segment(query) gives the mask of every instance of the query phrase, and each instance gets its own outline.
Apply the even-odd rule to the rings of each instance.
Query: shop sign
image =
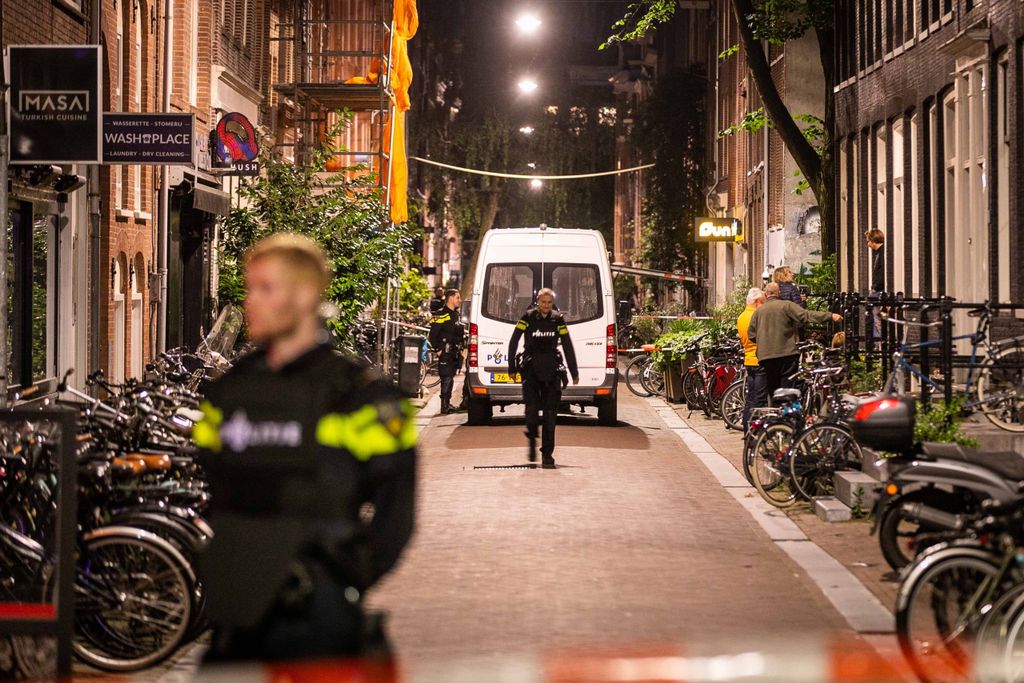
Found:
[[[700,217],[695,219],[695,241],[700,242],[739,241],[742,237],[742,225],[739,220],[731,217]]]
[[[226,168],[225,175],[251,176],[259,175],[260,167],[258,160],[259,145],[255,129],[244,114],[233,112],[224,115],[216,126],[216,137],[215,152],[218,164],[221,168]]]
[[[192,165],[194,158],[194,115],[169,113],[132,113],[106,112],[103,119],[103,161],[107,164],[143,164]]]
[[[99,46],[81,45],[77,46],[12,46],[8,48],[10,86],[8,113],[8,126],[10,142],[10,164],[36,164],[101,163],[101,88],[102,84],[100,50]]]

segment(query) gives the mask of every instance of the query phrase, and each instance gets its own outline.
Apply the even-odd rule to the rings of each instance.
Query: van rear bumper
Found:
[[[584,405],[595,405],[615,398],[618,378],[618,372],[607,375],[602,385],[575,386],[570,383],[562,392],[562,400],[565,402]],[[470,373],[467,377],[471,397],[480,400],[487,398],[491,404],[510,404],[523,402],[522,385],[486,385],[480,382],[474,373]],[[479,387],[487,390],[486,394],[474,392]],[[597,394],[598,390],[604,390],[609,393]]]

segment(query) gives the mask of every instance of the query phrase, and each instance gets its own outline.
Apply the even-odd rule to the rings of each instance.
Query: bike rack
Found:
[[[17,409],[0,413],[0,423],[45,422],[58,425],[60,430],[59,449],[57,453],[58,483],[54,555],[56,576],[54,583],[55,590],[52,603],[0,603],[0,634],[52,635],[57,641],[56,676],[70,679],[72,672],[72,645],[74,629],[74,593],[77,521],[77,468],[75,442],[77,412],[69,409],[46,408],[42,409]]]

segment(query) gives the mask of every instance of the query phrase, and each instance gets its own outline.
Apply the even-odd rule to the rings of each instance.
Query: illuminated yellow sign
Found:
[[[739,220],[729,217],[702,217],[695,220],[696,233],[695,240],[699,242],[728,241],[739,241],[742,237],[742,226]]]

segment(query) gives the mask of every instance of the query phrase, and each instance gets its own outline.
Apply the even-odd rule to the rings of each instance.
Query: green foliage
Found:
[[[659,25],[669,22],[674,15],[677,5],[675,0],[641,0],[628,4],[626,14],[612,25],[613,33],[598,49],[604,50],[616,43],[636,40],[644,36]]]
[[[836,292],[838,279],[837,264],[837,257],[834,253],[807,268],[806,264],[801,265],[799,273],[794,273],[794,283],[806,286],[811,290],[807,302],[807,308],[814,310],[827,310],[827,295]]]
[[[264,171],[262,176],[242,179],[238,192],[241,201],[226,218],[221,240],[219,296],[221,304],[240,304],[244,296],[242,269],[245,251],[262,238],[276,232],[287,231],[304,235],[318,242],[325,251],[334,277],[325,295],[337,306],[338,316],[329,323],[340,333],[346,334],[360,315],[382,296],[389,278],[397,275],[402,261],[412,247],[416,229],[408,223],[391,227],[381,192],[372,176],[364,173],[351,177],[343,173],[329,174],[324,171],[334,152],[325,142],[311,150],[308,161],[300,166],[273,154],[273,145],[263,145],[260,161]],[[335,139],[352,120],[346,111],[338,125],[326,135],[325,140]],[[361,167],[352,167],[347,171],[362,171]]]
[[[719,53],[718,58],[721,60],[727,59],[738,52],[740,48],[739,44],[733,44],[725,49]]]
[[[968,447],[977,447],[977,441],[965,435],[962,430],[962,418],[965,401],[965,397],[959,396],[954,398],[948,405],[944,402],[933,403],[928,410],[923,410],[922,405],[919,400],[914,431],[914,437],[915,443],[927,442],[948,443],[953,443]]]
[[[704,209],[705,111],[704,84],[699,75],[683,70],[674,70],[657,81],[652,95],[639,114],[633,139],[644,158],[653,162],[656,166],[644,174],[646,189],[643,210],[642,240],[640,257],[649,267],[668,270],[687,269],[691,267],[694,249],[692,222]]]
[[[404,320],[409,321],[424,321],[426,317],[425,309],[432,295],[431,289],[422,274],[418,270],[408,269],[400,276],[400,311]]]
[[[718,132],[717,139],[721,139],[742,132],[753,134],[758,132],[766,126],[770,126],[770,122],[763,107],[758,108],[744,114],[740,121]]]
[[[652,357],[652,362],[657,367],[663,370],[671,363],[678,363],[684,356],[682,350],[688,346],[699,336],[708,332],[710,327],[710,321],[702,320],[677,320],[672,323],[670,330],[657,338],[654,345],[664,350],[653,352]]]
[[[849,379],[851,393],[862,393],[877,392],[881,390],[883,383],[881,365],[875,360],[869,369],[864,356],[856,355],[847,359],[847,374]]]

